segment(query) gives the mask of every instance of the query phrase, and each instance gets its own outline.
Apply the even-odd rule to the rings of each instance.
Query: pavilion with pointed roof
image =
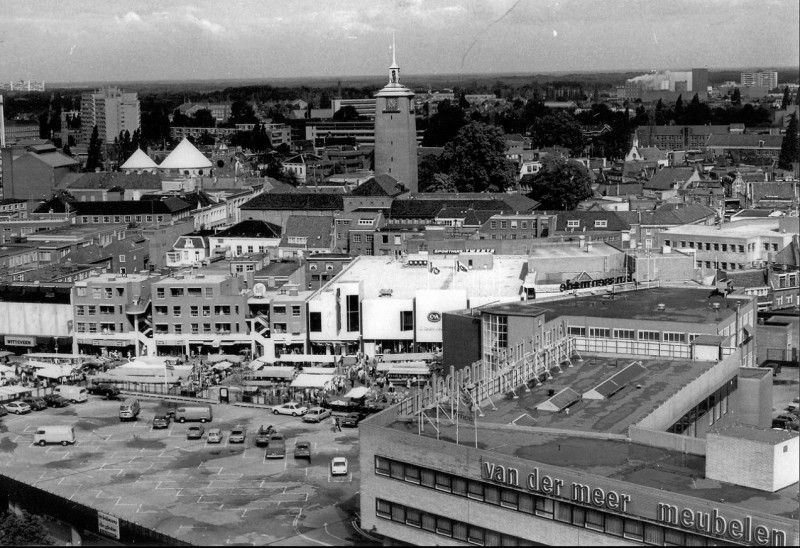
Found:
[[[127,172],[140,171],[150,171],[155,172],[159,166],[141,149],[137,148],[135,152],[120,166],[120,169]]]
[[[211,174],[212,162],[202,153],[185,137],[166,158],[158,166],[160,170],[177,170],[179,174],[200,176]]]

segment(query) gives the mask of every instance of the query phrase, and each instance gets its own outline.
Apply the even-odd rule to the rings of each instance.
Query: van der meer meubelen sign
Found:
[[[565,500],[581,505],[594,507],[634,516],[629,507],[635,504],[631,495],[615,490],[562,479],[541,472],[537,466],[525,474],[521,473],[517,468],[485,461],[481,461],[481,478],[505,486]],[[752,516],[740,516],[740,520],[723,517],[718,509],[714,508],[709,511],[698,511],[665,502],[656,501],[655,520],[669,526],[701,534],[730,539],[739,542],[758,545],[785,546],[787,534],[784,530],[774,529],[761,524],[754,524]],[[654,516],[642,516],[650,519]]]

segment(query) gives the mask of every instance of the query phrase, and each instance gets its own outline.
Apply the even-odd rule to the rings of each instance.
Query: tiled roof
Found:
[[[647,226],[677,226],[694,223],[708,218],[716,214],[712,208],[699,204],[673,204],[664,204],[656,209],[651,211],[641,211],[619,212],[621,218],[630,224],[639,224]]]
[[[729,126],[725,125],[690,125],[688,126],[678,125],[672,126],[647,126],[643,128],[638,128],[636,131],[639,136],[643,136],[654,135],[682,135],[685,128],[688,129],[691,135],[697,135],[728,134],[729,130]]]
[[[281,227],[272,223],[258,220],[246,220],[216,234],[220,237],[241,237],[264,238],[281,238]]]
[[[173,249],[207,249],[208,247],[207,239],[201,236],[180,236],[177,240],[173,246]],[[189,241],[193,245],[186,245]]]
[[[119,187],[125,189],[156,189],[161,190],[162,186],[161,176],[159,174],[145,173],[131,173],[127,174],[123,172],[102,172],[98,173],[87,173],[81,174],[74,181],[60,185],[65,188],[80,189],[109,189],[115,187]]]
[[[574,210],[570,211],[557,211],[557,231],[591,232],[592,231],[616,231],[629,230],[630,226],[617,212],[611,211],[601,211],[595,210],[587,211]],[[568,227],[568,221],[574,221],[579,220],[579,227]],[[606,227],[596,227],[596,221],[606,221]]]
[[[28,153],[26,156],[34,158],[54,168],[78,166],[80,163],[71,157],[56,150],[50,151],[39,153]]]
[[[64,262],[70,262],[73,264],[92,264],[106,260],[113,256],[110,252],[102,248],[95,244],[79,248],[66,255]]]
[[[52,211],[52,213],[66,213],[74,210],[75,208],[70,206],[70,202],[69,201],[59,197],[53,197],[51,199],[41,203],[34,209],[33,213],[48,213]]]
[[[245,210],[343,210],[343,198],[342,194],[320,193],[309,194],[301,193],[269,193],[259,195],[242,205],[240,209]]]
[[[706,143],[706,147],[727,147],[736,148],[740,147],[771,148],[780,148],[784,137],[780,135],[739,134],[711,134]],[[759,144],[763,140],[763,145]]]
[[[798,235],[794,234],[791,242],[776,254],[775,263],[790,266],[795,268],[800,267],[800,243]]]
[[[727,278],[732,281],[735,288],[761,287],[767,285],[767,279],[765,271],[766,270],[761,269],[757,270],[727,271],[726,270]]]
[[[672,189],[674,183],[682,183],[688,180],[694,174],[694,169],[686,167],[665,167],[655,172],[653,176],[644,185],[644,189],[661,190],[668,190]]]
[[[394,197],[406,192],[406,188],[395,179],[389,175],[383,174],[379,174],[372,177],[354,189],[350,194],[354,196],[377,196]]]
[[[191,209],[191,206],[178,198],[167,198],[169,199],[158,201],[154,200],[138,201],[118,201],[96,202],[72,202],[71,204],[75,209],[77,215],[133,215],[156,214],[166,214],[171,215],[186,210]]]
[[[752,191],[752,197],[753,201],[775,199],[788,200],[792,200],[795,194],[798,183],[794,181],[787,181],[785,182],[765,182],[755,183],[751,185]]]
[[[287,220],[284,234],[279,245],[281,247],[297,247],[313,249],[330,249],[332,241],[332,218],[324,216],[307,216],[291,215]],[[292,237],[303,237],[307,238],[307,243],[302,245],[289,243],[288,239]]]
[[[389,218],[426,218],[433,219],[438,215],[441,210],[446,208],[466,211],[470,209],[485,211],[500,212],[512,212],[516,211],[503,201],[497,200],[395,200],[392,204]]]

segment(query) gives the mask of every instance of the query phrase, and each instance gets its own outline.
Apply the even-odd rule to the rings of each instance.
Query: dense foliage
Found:
[[[532,189],[528,197],[540,202],[540,209],[549,210],[572,210],[576,208],[579,202],[592,196],[591,180],[587,169],[580,163],[554,156],[549,156],[543,163],[542,169],[536,175],[525,175],[522,183],[529,183]]]
[[[11,511],[7,511],[0,515],[0,545],[4,546],[23,545],[50,545],[54,544],[47,532],[44,522],[41,517],[22,511],[21,516]]]

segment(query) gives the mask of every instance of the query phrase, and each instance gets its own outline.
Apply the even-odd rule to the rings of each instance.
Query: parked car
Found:
[[[341,475],[348,475],[348,461],[346,457],[335,457],[331,460],[330,467],[330,472],[332,476]]]
[[[772,429],[791,430],[798,431],[800,428],[797,422],[789,420],[779,417],[772,420]]]
[[[361,415],[357,412],[349,413],[342,417],[340,417],[340,426],[357,427],[361,419]]]
[[[204,427],[201,425],[193,425],[195,426],[190,426],[187,432],[187,439],[201,439],[204,433]]]
[[[39,411],[47,408],[47,403],[43,398],[39,397],[31,397],[21,400],[26,403],[30,406],[33,411]]]
[[[286,454],[285,439],[283,434],[273,433],[270,438],[269,445],[266,452],[266,458],[284,458]]]
[[[271,435],[275,430],[271,424],[267,427],[261,425],[258,430],[256,434],[256,438],[255,442],[257,447],[265,447],[269,445],[269,440]]]
[[[221,443],[223,438],[221,430],[218,428],[213,428],[209,430],[207,437],[207,443]]]
[[[308,459],[310,463],[311,457],[311,445],[309,441],[301,440],[297,440],[294,451],[294,455],[295,459],[302,458]]]
[[[13,413],[18,415],[22,414],[26,414],[32,411],[31,406],[21,401],[13,401],[4,405],[9,413]]]
[[[98,384],[92,386],[88,388],[89,393],[94,395],[98,395],[110,400],[115,399],[120,395],[120,391],[117,387],[110,384]]]
[[[232,430],[230,434],[228,439],[229,443],[244,443],[246,436],[246,430],[244,426],[240,425],[236,425]]]
[[[320,422],[325,419],[330,417],[332,413],[330,409],[326,409],[321,407],[313,407],[307,411],[302,420],[305,422]]]
[[[273,414],[281,414],[295,416],[301,416],[305,414],[308,410],[308,408],[296,402],[289,402],[284,404],[273,407]]]
[[[9,413],[8,412],[4,406],[2,405],[0,405],[0,417],[5,416]]]
[[[153,429],[169,428],[171,420],[169,415],[156,415],[152,421],[152,425]]]
[[[48,394],[43,397],[49,407],[65,407],[69,405],[69,403],[66,399],[61,396],[57,394]]]

